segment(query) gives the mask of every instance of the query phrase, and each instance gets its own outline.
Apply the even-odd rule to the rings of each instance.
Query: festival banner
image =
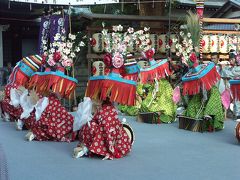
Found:
[[[54,38],[57,33],[58,33],[62,36],[60,37],[66,37],[68,33],[69,25],[69,17],[70,16],[66,15],[64,17],[61,15],[51,15],[50,20],[50,43],[53,43],[54,42]]]
[[[44,45],[45,47],[48,43],[49,39],[49,35],[50,21],[49,16],[43,16],[42,18],[41,16],[41,21],[39,33],[38,49],[38,54],[42,55],[44,52]]]
[[[108,4],[119,3],[119,0],[11,0],[9,1],[20,2],[30,3],[43,4],[50,4],[55,5],[53,4],[60,5],[89,5],[104,4]]]

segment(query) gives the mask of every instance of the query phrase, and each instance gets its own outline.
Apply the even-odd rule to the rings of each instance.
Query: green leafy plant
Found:
[[[200,29],[199,19],[197,14],[192,12],[193,11],[188,11],[188,13],[186,17],[186,34],[189,33],[191,34],[191,38],[193,43],[193,46],[195,49],[196,52],[198,48],[199,50],[200,36],[201,27]]]

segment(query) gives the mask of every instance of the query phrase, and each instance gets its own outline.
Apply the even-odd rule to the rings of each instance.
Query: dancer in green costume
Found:
[[[188,106],[185,112],[185,116],[187,116],[193,118],[202,118],[207,115],[211,116],[213,118],[212,121],[210,121],[205,130],[209,129],[210,126],[214,128],[216,130],[220,130],[224,128],[224,114],[221,101],[221,97],[218,88],[215,86],[213,86],[211,90],[208,93],[209,99],[205,102],[204,103],[200,94],[194,95],[191,99],[188,104]]]
[[[142,106],[143,110],[150,112],[161,112],[160,117],[161,122],[166,123],[170,123],[174,121],[175,121],[176,110],[177,108],[176,104],[174,103],[172,99],[173,93],[173,88],[172,88],[170,83],[165,79],[162,79],[158,81],[158,91],[157,91],[155,96],[153,95],[153,90],[156,90],[156,88],[152,90],[152,92],[149,93],[146,99],[142,102]]]
[[[137,95],[141,97],[141,100],[137,100],[137,102],[135,106],[119,106],[119,109],[123,112],[128,114],[129,115],[134,115],[138,113],[139,112],[161,112],[160,114],[160,118],[161,122],[166,123],[170,123],[174,121],[175,119],[176,111],[177,107],[174,103],[172,99],[173,93],[173,88],[172,88],[170,83],[165,79],[160,79],[155,85],[153,84],[148,84],[142,85],[144,84],[139,84],[137,90]]]

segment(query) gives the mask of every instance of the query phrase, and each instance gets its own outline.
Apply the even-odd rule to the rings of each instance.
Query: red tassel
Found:
[[[234,99],[239,100],[240,100],[240,84],[231,84],[231,87],[230,88]]]
[[[168,75],[172,74],[171,73],[169,69],[169,64],[167,63],[165,63],[160,66],[159,66],[154,69],[147,71],[141,71],[140,73],[141,79],[141,83],[145,84],[151,82],[153,82],[156,77],[159,81],[159,79],[164,78]]]
[[[32,76],[28,84],[28,88],[36,88],[36,91],[41,94],[47,93],[51,90],[56,93],[58,93],[64,98],[69,98],[73,92],[76,87],[76,83],[70,80],[54,75],[42,75],[34,74],[36,75]]]
[[[210,71],[203,77],[202,78],[190,81],[183,82],[183,95],[194,95],[200,93],[201,87],[203,90],[203,88],[207,90],[207,91],[211,89],[213,85],[214,85],[220,80],[220,76],[216,69],[216,67],[215,67]]]
[[[103,80],[89,80],[86,92],[86,96],[91,98],[96,99],[106,100],[107,97],[109,97],[111,102],[117,102],[124,105],[129,105],[131,106],[135,104],[136,90],[136,86],[133,85],[120,82],[111,80],[107,80],[105,79]]]
[[[123,78],[128,80],[137,81],[138,79],[138,73],[133,73],[135,74],[124,74]]]

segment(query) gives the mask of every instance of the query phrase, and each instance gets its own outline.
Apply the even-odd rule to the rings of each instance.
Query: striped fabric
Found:
[[[31,55],[33,56],[28,56],[23,58],[22,61],[27,65],[34,71],[37,72],[40,67],[42,59],[39,55]]]

